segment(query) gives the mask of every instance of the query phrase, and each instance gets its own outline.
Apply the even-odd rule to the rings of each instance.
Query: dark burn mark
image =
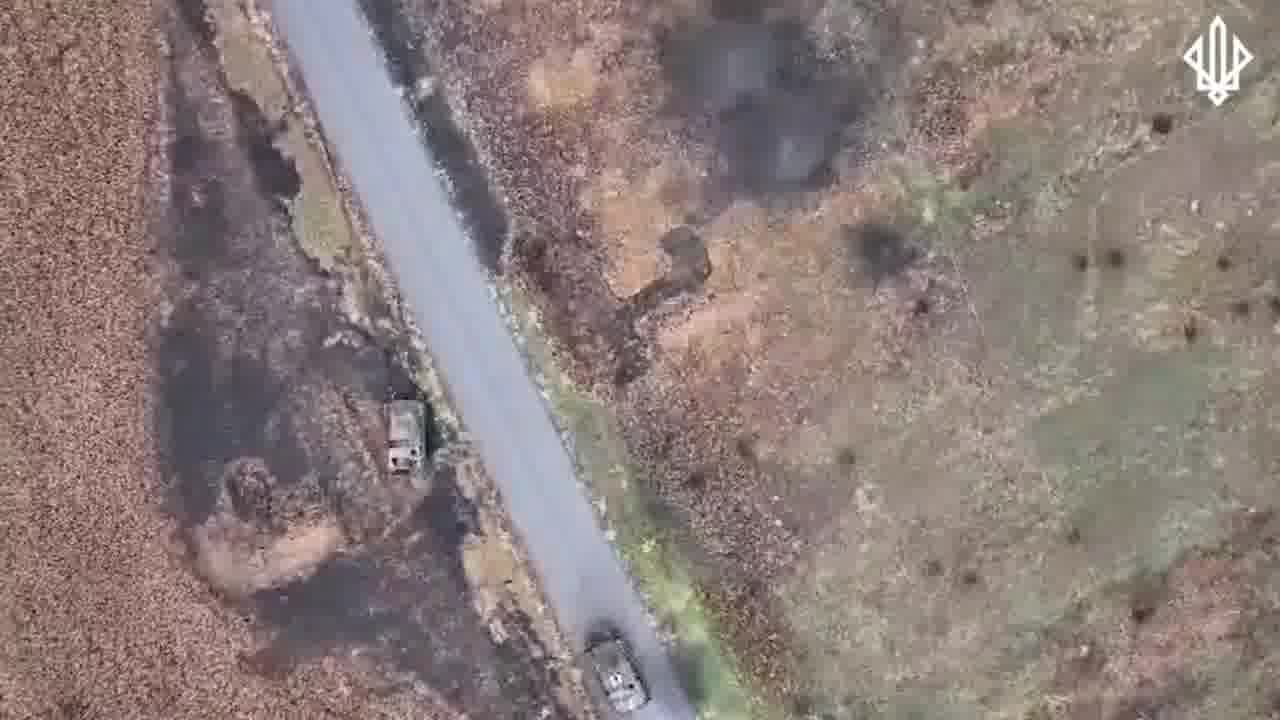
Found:
[[[1131,619],[1134,623],[1139,625],[1144,624],[1154,616],[1155,612],[1155,607],[1147,604],[1140,604],[1132,607],[1130,613]]]
[[[343,344],[321,349],[321,341],[335,329],[332,298],[298,299],[289,274],[299,270],[278,247],[264,240],[253,213],[269,216],[273,209],[252,203],[234,163],[252,165],[260,190],[276,193],[296,192],[296,170],[272,149],[275,159],[263,161],[266,151],[253,145],[270,142],[270,128],[249,98],[232,96],[233,120],[242,127],[237,148],[203,133],[196,104],[186,93],[175,65],[171,69],[170,100],[176,133],[171,164],[172,228],[168,248],[185,278],[192,282],[192,293],[175,308],[157,335],[154,348],[160,398],[157,420],[173,512],[186,524],[200,524],[214,510],[227,462],[241,458],[262,458],[272,479],[258,489],[245,484],[252,478],[232,475],[228,489],[239,514],[273,517],[271,483],[292,484],[312,472],[322,477],[333,474],[329,442],[312,452],[304,440],[323,434],[312,418],[295,412],[312,370],[327,372],[335,380],[357,387],[370,385],[369,370],[354,363],[356,352]],[[173,38],[179,50],[190,45],[179,33]],[[279,338],[294,333],[299,341],[285,345]]]
[[[855,466],[857,462],[857,456],[856,451],[849,447],[843,447],[838,450],[835,458],[838,465],[844,468],[851,468]]]
[[[465,226],[475,243],[478,256],[486,268],[497,275],[503,272],[502,259],[509,233],[507,213],[494,191],[474,149],[455,121],[453,112],[441,93],[433,92],[411,104],[414,119],[432,156],[448,178],[453,202],[461,213]],[[431,75],[421,37],[414,35],[394,3],[377,0],[359,0],[360,9],[369,22],[386,59],[395,84],[411,91],[416,88],[420,79]]]
[[[206,54],[214,53],[216,34],[213,26],[208,17],[206,3],[202,0],[177,0],[175,4],[184,24],[195,38],[201,51]]]
[[[503,270],[501,261],[509,230],[505,212],[489,184],[488,179],[472,147],[451,119],[451,112],[442,96],[433,94],[414,104],[414,116],[423,133],[424,141],[448,178],[453,202],[459,209],[469,234],[476,244],[476,250],[484,266],[492,272],[500,275]]]
[[[798,94],[780,94],[764,100],[749,100],[723,115],[724,127],[720,147],[723,163],[723,182],[732,189],[750,195],[762,195],[795,190],[821,189],[833,181],[830,164],[838,147],[841,129],[837,120],[819,99]]]
[[[1106,264],[1113,269],[1119,269],[1124,267],[1127,262],[1127,257],[1123,250],[1118,248],[1114,248],[1107,251],[1105,255]]]
[[[645,340],[638,333],[631,304],[616,297],[588,260],[598,256],[598,247],[590,240],[594,229],[589,218],[580,216],[575,230],[556,235],[540,233],[523,233],[514,239],[511,256],[514,266],[520,268],[521,281],[543,299],[543,310],[552,335],[560,340],[569,352],[572,363],[567,367],[576,381],[588,385],[604,381],[621,387],[643,376],[649,366]]]
[[[771,4],[765,0],[712,0],[710,13],[712,17],[719,20],[749,23],[759,22],[763,19],[765,10]]]
[[[792,34],[788,28],[777,28],[761,23],[723,21],[701,26],[685,26],[659,29],[657,36],[658,57],[667,81],[676,92],[674,111],[693,116],[705,114],[715,115],[731,110],[742,102],[763,97],[780,84],[784,68],[793,52],[786,45]]]
[[[1234,301],[1230,304],[1230,309],[1233,315],[1241,319],[1248,318],[1251,314],[1252,307],[1250,301],[1241,299]]]
[[[249,354],[238,354],[221,364],[217,322],[189,301],[174,313],[170,328],[161,334],[157,356],[164,421],[160,423],[170,477],[174,478],[179,513],[188,524],[200,524],[212,512],[220,490],[218,484],[222,467],[227,462],[243,456],[265,458],[272,473],[287,483],[299,479],[310,466],[309,458],[293,430],[293,421],[284,404],[290,389],[287,382]]]
[[[212,512],[220,491],[218,484],[223,464],[244,455],[265,457],[272,472],[288,480],[304,473],[308,458],[294,436],[289,416],[276,417],[275,412],[288,390],[286,382],[272,374],[249,348],[240,348],[231,358],[224,358],[222,328],[206,306],[210,299],[225,295],[239,313],[254,318],[253,295],[226,283],[231,270],[257,267],[257,247],[234,241],[225,188],[218,175],[224,167],[219,146],[201,133],[195,109],[174,74],[170,97],[177,131],[171,175],[175,236],[170,247],[185,276],[200,283],[201,294],[178,305],[156,343],[156,358],[160,387],[160,433],[176,511],[186,523],[199,524]]]
[[[465,523],[471,533],[476,526],[476,507],[460,493],[452,468],[441,467],[433,478],[433,490],[407,523],[398,528],[387,543],[364,546],[347,555],[331,558],[311,576],[278,589],[258,592],[252,599],[258,617],[278,630],[270,646],[256,656],[254,665],[260,672],[287,673],[310,658],[358,647],[421,679],[435,691],[487,718],[527,718],[543,704],[568,717],[555,695],[559,682],[552,665],[529,660],[550,655],[535,633],[532,621],[524,612],[503,609],[501,619],[508,632],[503,644],[494,644],[483,619],[475,613],[459,549]],[[502,686],[501,694],[487,689]]]
[[[877,287],[886,279],[899,276],[914,262],[920,257],[920,251],[908,242],[901,232],[886,223],[870,222],[855,226],[845,226],[844,233],[852,254],[860,259],[864,271],[871,280],[873,287]]]
[[[230,227],[226,212],[226,198],[223,184],[214,178],[186,178],[179,180],[175,177],[174,209],[187,222],[182,229],[185,236],[175,249],[177,257],[182,264],[182,272],[189,279],[200,280],[217,271],[252,259],[252,251],[242,247],[233,247],[227,240]]]
[[[352,330],[351,335],[359,339],[352,343],[338,342],[322,348],[322,361],[316,367],[317,371],[343,379],[343,385],[350,388],[349,397],[364,396],[380,400],[417,397],[416,390],[406,372],[399,367],[388,362],[388,353],[384,343],[370,334],[366,334]],[[392,391],[396,387],[406,388],[408,394],[398,395]],[[383,313],[373,312],[372,317],[385,317]],[[408,379],[409,383],[403,385],[399,383],[403,379]],[[324,272],[318,268],[314,268],[316,272]]]
[[[683,294],[694,292],[701,288],[711,273],[710,259],[705,243],[699,235],[685,225],[670,231],[660,238],[659,245],[671,260],[672,264],[670,271],[650,283],[629,298],[623,311],[626,321],[633,323],[662,304]]]
[[[1166,575],[1159,573],[1143,573],[1133,580],[1128,599],[1130,620],[1136,625],[1141,626],[1150,621],[1156,614],[1160,605],[1166,601],[1168,593]]]
[[[360,0],[358,6],[373,30],[376,40],[382,47],[393,83],[403,88],[413,88],[419,79],[427,75],[428,71],[421,38],[414,35],[410,24],[404,21],[397,3],[378,0]]]
[[[945,569],[943,563],[939,560],[935,558],[926,561],[922,569],[922,573],[925,577],[932,578],[940,577],[943,573]]]
[[[186,114],[178,123],[176,136],[170,148],[171,167],[174,174],[186,174],[196,169],[201,156],[205,151],[198,132],[191,128],[190,114]]]
[[[1184,340],[1188,344],[1192,344],[1198,339],[1200,331],[1198,323],[1194,317],[1190,317],[1185,320],[1182,328]]]
[[[260,189],[274,198],[280,211],[287,208],[287,203],[300,193],[302,181],[293,159],[285,156],[275,145],[276,129],[271,127],[269,122],[252,97],[238,90],[230,90],[229,95],[239,131],[240,143],[247,153]]]
[[[1280,317],[1280,295],[1271,295],[1267,301],[1268,307],[1274,316]]]
[[[1152,131],[1157,134],[1162,135],[1167,135],[1172,131],[1174,124],[1174,118],[1170,113],[1164,112],[1157,112],[1151,118],[1150,122]]]
[[[834,179],[833,160],[840,151],[845,130],[863,115],[864,97],[858,92],[859,83],[840,74],[834,66],[821,60],[805,25],[794,21],[758,22],[759,13],[749,10],[732,18],[664,29],[658,33],[659,58],[666,80],[675,91],[671,110],[693,125],[711,127],[720,162],[712,176],[713,187],[704,194],[719,199],[715,206],[725,205],[725,195],[761,196],[823,188]]]
[[[467,536],[479,532],[480,528],[478,509],[474,502],[462,495],[451,478],[437,479],[431,494],[420,503],[410,520],[414,527],[430,531],[435,539],[434,545],[452,556],[460,556],[461,547]],[[456,569],[460,580],[466,580],[460,564]]]
[[[171,67],[170,88],[168,101],[173,110],[175,137],[170,149],[170,195],[183,237],[174,244],[174,252],[188,278],[197,279],[223,265],[233,250],[227,240],[230,229],[226,214],[226,201],[223,185],[217,174],[222,162],[217,147],[202,135],[196,112],[179,81],[175,67]]]
[[[1231,258],[1228,255],[1224,254],[1218,257],[1215,263],[1216,266],[1219,271],[1227,271],[1231,269],[1233,265]]]
[[[1074,269],[1078,272],[1083,272],[1088,270],[1090,264],[1088,254],[1080,252],[1072,255],[1071,262]]]
[[[276,520],[275,484],[292,485],[313,473],[325,484],[335,472],[334,452],[345,452],[308,413],[299,411],[315,393],[309,382],[322,375],[339,386],[357,391],[386,382],[386,371],[361,360],[360,351],[342,343],[324,348],[322,341],[336,330],[336,299],[323,294],[299,297],[305,264],[266,238],[262,217],[283,217],[282,200],[299,189],[296,169],[271,146],[272,129],[249,97],[231,92],[232,120],[240,127],[235,146],[203,132],[196,104],[186,93],[175,65],[171,66],[170,100],[176,133],[170,172],[173,234],[167,247],[193,292],[176,306],[156,337],[154,349],[159,389],[156,427],[160,436],[172,511],[188,526],[201,523],[213,512],[225,482],[236,513],[272,525]],[[262,458],[269,478],[255,483],[253,476],[226,472],[227,463],[242,458]],[[251,199],[252,182],[273,204],[265,207]],[[189,45],[179,33],[173,38],[180,51]],[[246,164],[254,171],[251,176],[237,170]]]
[[[338,556],[327,561],[310,576],[277,589],[258,592],[253,599],[257,615],[266,622],[281,629],[281,636],[275,640],[276,655],[290,661],[303,660],[326,652],[332,647],[351,644],[374,645],[382,635],[398,623],[390,611],[373,609],[368,601],[377,589],[379,574],[373,564],[353,558]]]
[[[387,384],[385,390],[389,399],[421,399],[425,400],[420,389],[414,379],[412,373],[402,358],[395,352],[389,349],[381,349],[379,352],[381,357],[380,361],[387,367]]]
[[[710,259],[705,242],[702,237],[687,226],[682,226],[669,231],[660,238],[659,245],[673,262],[673,274],[687,275],[695,282],[702,282],[709,276],[711,269]]]

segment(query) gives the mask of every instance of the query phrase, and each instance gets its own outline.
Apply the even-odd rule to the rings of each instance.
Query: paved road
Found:
[[[694,713],[678,682],[666,652],[649,623],[641,601],[596,522],[591,506],[581,492],[569,457],[492,298],[486,274],[447,199],[431,159],[419,141],[368,28],[352,0],[276,0],[276,19],[307,85],[328,140],[349,175],[427,341],[456,407],[473,437],[527,547],[548,598],[567,636],[579,646],[593,623],[606,618],[622,629],[632,644],[654,699],[638,716],[644,718],[693,719]]]

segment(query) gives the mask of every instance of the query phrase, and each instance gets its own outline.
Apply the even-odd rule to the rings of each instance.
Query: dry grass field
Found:
[[[488,176],[507,224],[476,223],[477,236],[517,309],[533,311],[526,338],[632,566],[679,641],[695,655],[688,681],[708,713],[749,704],[757,714],[833,718],[1252,718],[1278,716],[1276,488],[1280,216],[1270,200],[1280,188],[1280,58],[1268,42],[1280,26],[1273,4],[1078,0],[703,2],[493,0],[475,3],[406,1],[366,5],[424,124],[445,126],[446,110],[475,151],[450,167],[456,177]],[[1217,109],[1198,93],[1181,54],[1218,11],[1256,55],[1236,96]]]

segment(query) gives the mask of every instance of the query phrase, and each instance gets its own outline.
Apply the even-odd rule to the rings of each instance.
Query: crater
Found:
[[[911,244],[900,230],[886,223],[874,221],[854,226],[845,226],[844,233],[852,255],[860,260],[861,268],[871,281],[874,288],[887,279],[899,276],[922,255],[920,249]]]
[[[759,13],[748,12],[738,16],[668,29],[658,33],[659,59],[672,93],[667,110],[685,119],[691,128],[705,128],[704,138],[714,146],[716,159],[706,196],[714,198],[727,194],[753,197],[820,189],[834,181],[833,162],[849,139],[849,131],[864,114],[867,94],[855,75],[820,57],[816,43],[803,23],[792,20],[758,21]]]

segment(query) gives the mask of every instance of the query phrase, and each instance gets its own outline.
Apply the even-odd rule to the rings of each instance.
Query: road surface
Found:
[[[635,716],[647,719],[691,720],[695,715],[639,597],[598,525],[588,499],[581,493],[571,461],[490,293],[489,280],[445,193],[432,160],[416,134],[369,29],[353,0],[276,0],[274,16],[306,85],[328,142],[348,174],[426,340],[453,401],[499,489],[563,631],[578,649],[593,624],[604,619],[619,627],[631,643],[654,699]]]

